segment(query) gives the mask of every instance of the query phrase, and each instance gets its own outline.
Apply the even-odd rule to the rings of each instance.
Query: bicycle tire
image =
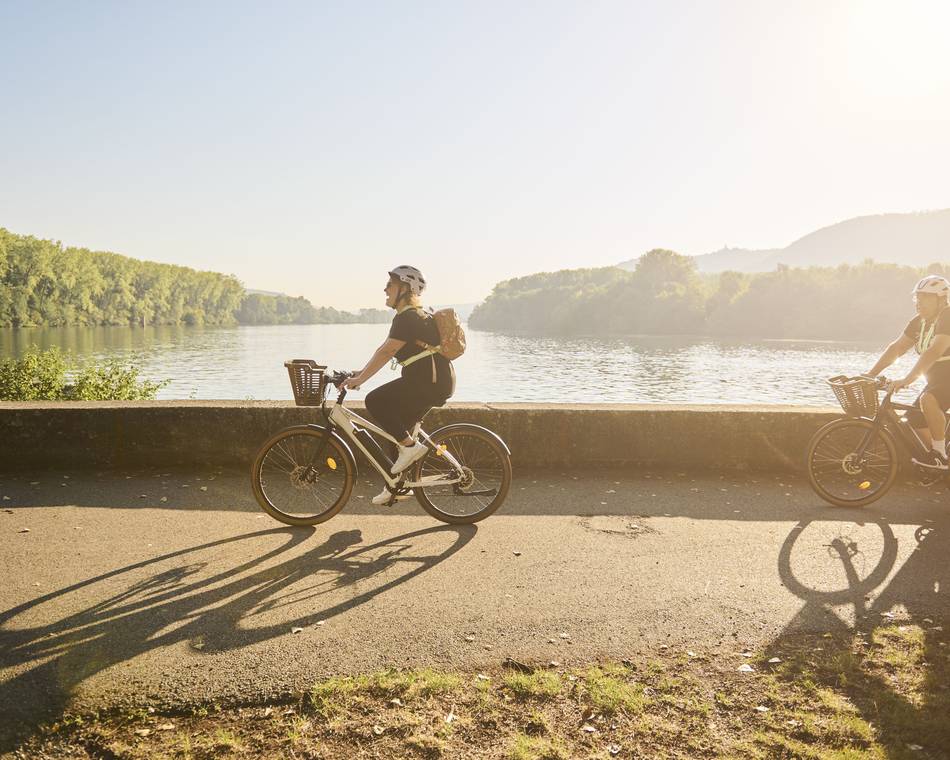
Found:
[[[254,495],[262,509],[273,518],[285,524],[296,526],[315,525],[329,520],[341,510],[351,495],[355,479],[355,464],[349,451],[332,435],[327,442],[320,459],[326,466],[313,482],[304,483],[301,479],[302,470],[311,462],[325,436],[325,431],[317,426],[296,426],[278,432],[266,441],[259,450],[252,466],[252,482]],[[320,507],[319,511],[309,511],[310,502],[316,502]],[[295,503],[299,506],[296,511],[288,511]]]
[[[808,444],[806,466],[809,483],[818,496],[832,505],[846,507],[863,507],[883,497],[891,488],[898,474],[897,449],[891,433],[881,428],[876,429],[861,461],[848,462],[859,442],[874,428],[871,422],[861,419],[839,419],[826,424],[814,434]],[[879,461],[868,464],[868,456]]]
[[[439,447],[443,447],[472,474],[469,485],[460,487],[458,492],[455,486],[440,486],[418,487],[414,489],[417,500],[428,514],[441,521],[452,524],[471,524],[481,521],[496,511],[504,501],[509,491],[512,478],[512,469],[509,451],[499,437],[487,429],[467,424],[455,424],[435,431],[429,438],[437,449],[426,454],[415,467],[413,480],[419,481],[424,477],[445,473],[453,468],[439,454]],[[491,498],[465,493],[478,490],[494,490]],[[461,508],[473,503],[479,508],[472,512],[463,512]],[[449,507],[458,507],[454,511]]]

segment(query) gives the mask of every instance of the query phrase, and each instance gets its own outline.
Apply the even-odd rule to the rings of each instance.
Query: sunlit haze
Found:
[[[0,83],[5,108],[0,124],[0,227],[65,243],[235,274],[249,287],[309,297],[316,305],[382,307],[386,269],[405,262],[422,268],[430,282],[430,303],[479,301],[502,279],[543,270],[613,264],[658,246],[696,255],[729,246],[780,247],[819,227],[858,215],[950,207],[950,5],[941,2],[399,3],[84,3],[7,1],[0,5]]]

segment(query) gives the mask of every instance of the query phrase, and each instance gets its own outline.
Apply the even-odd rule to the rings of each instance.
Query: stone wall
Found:
[[[491,428],[508,443],[515,466],[564,468],[619,464],[674,468],[772,470],[801,470],[808,438],[823,424],[841,414],[831,409],[785,406],[723,406],[494,404],[453,404],[431,411],[424,425],[429,432],[449,422],[467,421]],[[64,467],[173,467],[199,465],[249,466],[258,447],[272,433],[290,425],[320,421],[320,409],[299,408],[288,402],[204,401],[147,402],[0,403],[0,471]],[[347,405],[363,414],[362,404]]]

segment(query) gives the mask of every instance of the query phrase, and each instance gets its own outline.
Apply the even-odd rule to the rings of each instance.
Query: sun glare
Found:
[[[886,97],[913,98],[950,92],[950,48],[945,40],[950,24],[950,3],[929,0],[902,2],[891,2],[887,0],[871,0],[851,4],[844,35],[842,52],[846,57],[846,65],[853,83],[869,94]]]

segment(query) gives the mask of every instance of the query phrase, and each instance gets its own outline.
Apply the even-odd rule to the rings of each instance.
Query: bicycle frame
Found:
[[[437,485],[453,485],[463,481],[463,472],[461,464],[443,447],[436,446],[422,428],[421,423],[417,423],[411,434],[414,439],[420,438],[438,456],[445,458],[455,472],[455,476],[435,475],[424,477],[417,481],[405,482],[406,472],[401,472],[393,475],[377,461],[355,433],[358,425],[398,446],[398,441],[381,428],[343,406],[341,399],[336,402],[328,402],[323,405],[323,413],[327,423],[327,435],[336,430],[363,453],[367,460],[382,477],[391,490],[409,489]]]
[[[883,399],[877,412],[873,418],[862,418],[871,422],[873,426],[854,453],[859,457],[864,455],[866,449],[876,432],[882,428],[890,432],[899,444],[903,446],[912,457],[926,457],[931,453],[916,432],[905,419],[898,416],[897,411],[910,411],[918,409],[915,405],[910,405],[894,402],[891,398],[892,393],[888,392]]]

